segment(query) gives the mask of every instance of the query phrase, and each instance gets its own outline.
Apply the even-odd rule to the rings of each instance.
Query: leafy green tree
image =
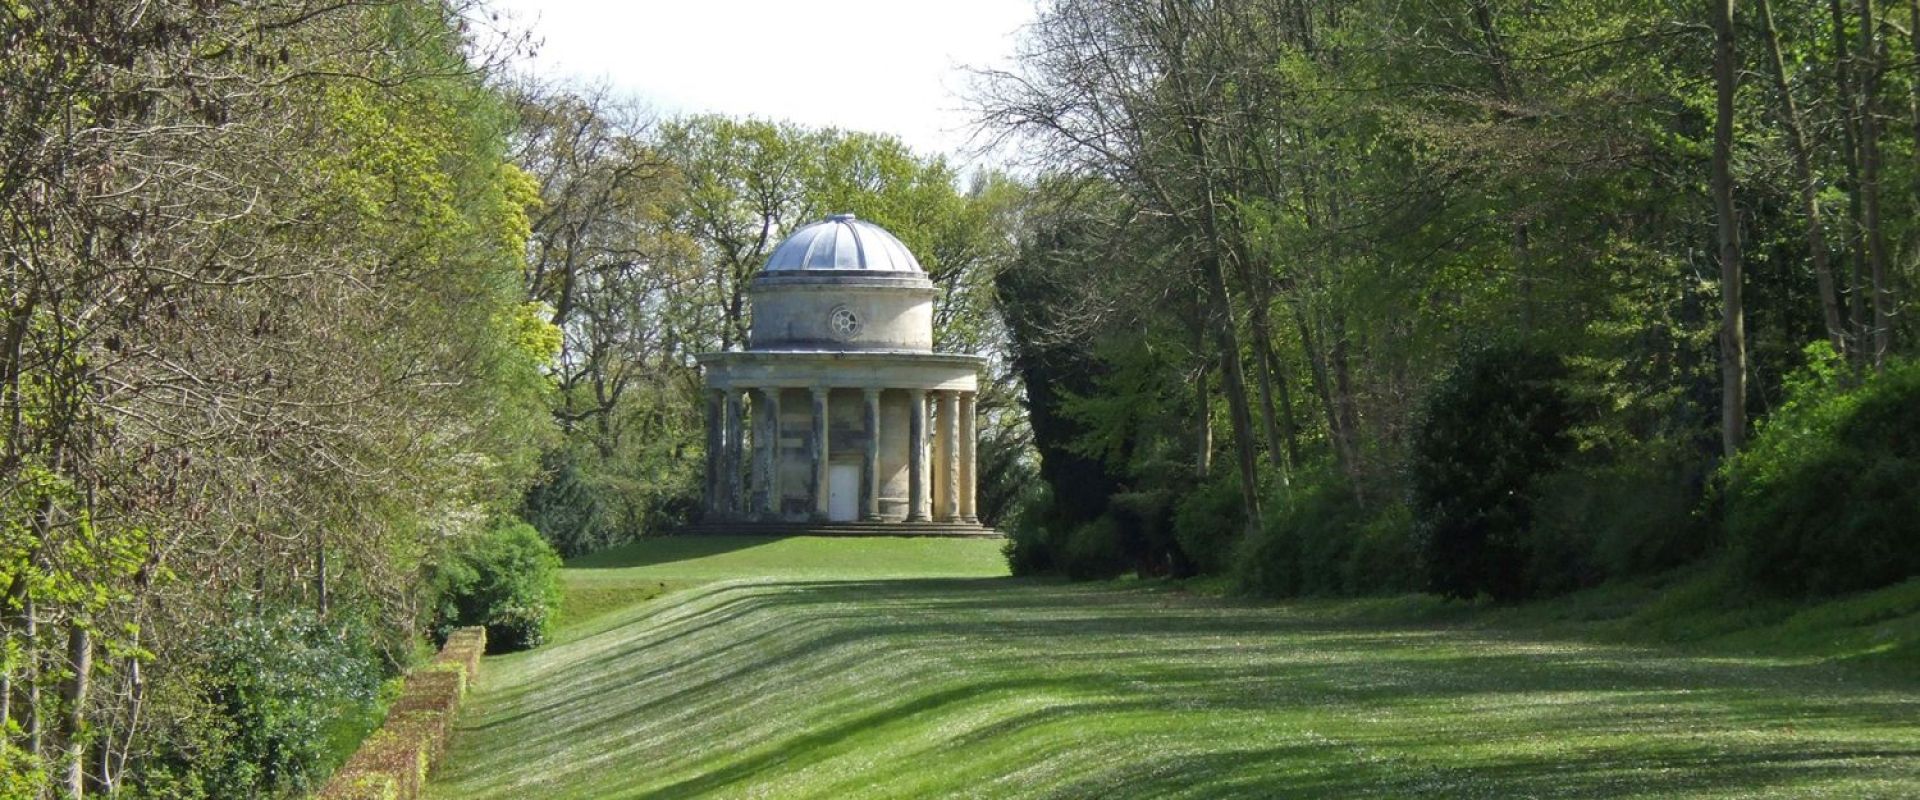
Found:
[[[0,674],[0,748],[48,780],[28,796],[112,794],[166,758],[170,736],[190,729],[245,751],[254,701],[203,702],[216,671],[197,669],[199,633],[243,626],[245,608],[301,606],[329,625],[365,619],[374,648],[355,650],[339,639],[309,643],[372,669],[395,669],[410,659],[420,627],[421,568],[449,541],[476,534],[479,520],[520,493],[548,430],[546,374],[556,333],[524,303],[517,288],[535,187],[505,160],[506,113],[486,81],[486,47],[469,48],[463,5],[421,0],[358,4],[276,0],[211,7],[185,1],[122,5],[10,2],[0,43],[0,251],[6,299],[0,330],[0,426],[4,426],[0,617],[10,649]],[[316,761],[289,758],[256,785],[219,793],[271,796],[302,784]],[[212,790],[209,776],[181,775],[181,794]]]
[[[1912,546],[1920,517],[1920,496],[1912,490],[1920,476],[1920,440],[1911,423],[1911,410],[1920,399],[1920,366],[1897,360],[1859,385],[1850,385],[1842,358],[1823,342],[1810,346],[1809,364],[1789,382],[1787,401],[1763,423],[1751,447],[1726,465],[1725,515],[1727,532],[1740,571],[1765,591],[1792,596],[1825,595],[1887,586],[1920,574],[1920,559]]]
[[[1414,511],[1419,525],[1430,588],[1447,596],[1469,598],[1484,593],[1504,602],[1531,595],[1527,533],[1532,525],[1536,480],[1558,468],[1573,444],[1569,432],[1575,423],[1574,408],[1556,383],[1566,377],[1558,357],[1529,348],[1507,345],[1470,350],[1428,396],[1409,465]]]
[[[132,778],[135,793],[146,797],[279,795],[313,790],[331,753],[328,732],[374,700],[381,676],[364,628],[353,622],[336,629],[308,608],[236,608],[231,624],[200,632],[194,643],[201,649],[193,665],[172,665],[168,673],[185,668],[195,676],[190,703],[207,708],[196,724],[171,728],[169,737]]]
[[[489,650],[511,651],[535,647],[544,642],[559,604],[559,557],[537,530],[523,522],[511,520],[493,526],[482,536],[469,539],[435,565],[431,586],[435,601],[432,628],[439,639],[458,627],[486,626]]]
[[[1864,366],[1883,331],[1897,351],[1901,323],[1884,324],[1871,300],[1891,308],[1895,248],[1913,249],[1910,209],[1920,195],[1908,150],[1916,133],[1885,110],[1920,90],[1910,71],[1889,69],[1914,45],[1876,4],[1794,5],[1712,24],[1711,8],[1642,2],[1280,4],[1232,1],[1193,7],[1127,0],[1061,0],[1045,4],[1015,67],[985,74],[976,101],[983,122],[1027,153],[1042,185],[1104,212],[1089,236],[1047,240],[1044,217],[1022,219],[1023,236],[1042,244],[1020,258],[1056,271],[1073,293],[1040,301],[1057,309],[1049,337],[1074,342],[1102,382],[1062,395],[1028,394],[1033,417],[1077,414],[1093,423],[1040,450],[1056,503],[1063,493],[1044,461],[1097,456],[1116,481],[1088,513],[1107,513],[1108,502],[1201,507],[1158,463],[1180,415],[1199,468],[1214,451],[1232,455],[1241,488],[1260,492],[1262,515],[1291,520],[1295,498],[1353,497],[1356,519],[1395,520],[1423,432],[1421,402],[1445,379],[1464,341],[1524,341],[1566,356],[1568,395],[1595,412],[1570,433],[1583,450],[1579,469],[1623,487],[1671,474],[1683,486],[1657,495],[1663,510],[1698,502],[1705,476],[1752,419],[1774,410],[1809,338],[1838,336]],[[1778,68],[1771,92],[1730,78],[1760,68],[1761,53]],[[1173,411],[1166,385],[1193,387],[1193,412]],[[1620,541],[1635,553],[1695,552],[1686,546]],[[1716,348],[1716,335],[1737,321],[1745,335]],[[1627,467],[1649,457],[1662,468],[1641,474]],[[1651,555],[1618,564],[1672,563]]]

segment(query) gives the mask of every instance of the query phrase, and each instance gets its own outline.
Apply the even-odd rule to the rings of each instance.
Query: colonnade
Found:
[[[860,388],[864,407],[865,448],[861,458],[858,515],[860,520],[882,521],[883,462],[882,393],[902,392],[907,396],[908,424],[905,455],[908,491],[905,518],[907,522],[975,523],[977,482],[976,392],[963,390]],[[707,390],[707,435],[705,507],[709,519],[782,520],[789,514],[782,504],[787,493],[782,484],[782,434],[794,433],[783,426],[781,392],[796,387],[740,387]],[[810,429],[803,438],[807,466],[805,518],[822,521],[829,519],[829,477],[833,451],[830,421],[834,386],[805,387],[811,398]]]

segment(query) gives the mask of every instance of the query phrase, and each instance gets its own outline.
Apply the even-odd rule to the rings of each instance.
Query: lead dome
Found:
[[[909,273],[922,273],[922,267],[907,247],[896,237],[878,225],[858,218],[852,214],[836,214],[796,230],[775,248],[762,269],[768,272],[814,270],[856,270]]]

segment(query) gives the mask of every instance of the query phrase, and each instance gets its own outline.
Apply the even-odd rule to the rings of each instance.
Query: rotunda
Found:
[[[745,350],[697,355],[705,371],[707,458],[703,528],[808,530],[902,534],[991,534],[976,522],[975,406],[982,357],[934,352],[932,325],[935,288],[912,253],[892,234],[851,214],[838,214],[800,228],[778,245],[747,289],[753,315]]]

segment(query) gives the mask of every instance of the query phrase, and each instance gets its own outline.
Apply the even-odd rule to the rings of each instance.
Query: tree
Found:
[[[1533,593],[1528,567],[1536,480],[1554,471],[1572,446],[1573,406],[1558,384],[1566,375],[1557,357],[1521,346],[1506,345],[1470,349],[1433,389],[1423,406],[1423,421],[1409,462],[1413,499],[1430,589],[1450,597],[1471,598],[1483,593],[1502,601],[1521,599]]]
[[[1852,244],[1853,214],[1826,228],[1818,188],[1832,184],[1863,200],[1863,184],[1827,178],[1858,159],[1859,143],[1845,144],[1855,91],[1827,92],[1825,77],[1860,65],[1826,53],[1821,15],[1798,7],[1776,22],[1776,93],[1739,95],[1735,51],[1702,46],[1713,32],[1732,47],[1731,6],[1724,27],[1655,2],[1324,4],[1225,1],[1196,6],[1127,0],[1063,0],[1047,4],[1017,67],[982,74],[976,104],[991,131],[1029,147],[1042,185],[1111,197],[1076,238],[1047,237],[1037,225],[1027,235],[1044,246],[1021,259],[1057,271],[1079,290],[1049,299],[1052,340],[1072,342],[1093,361],[1084,396],[1028,397],[1080,422],[1064,448],[1100,455],[1130,509],[1155,485],[1178,496],[1201,489],[1158,481],[1166,425],[1139,423],[1148,414],[1181,419],[1184,461],[1204,465],[1212,452],[1234,455],[1239,486],[1269,507],[1299,496],[1301,479],[1333,486],[1307,493],[1367,519],[1387,520],[1407,490],[1406,465],[1423,430],[1419,406],[1464,341],[1512,340],[1567,355],[1569,392],[1607,411],[1576,432],[1593,462],[1657,455],[1700,475],[1745,432],[1750,411],[1769,411],[1806,335],[1829,335],[1845,289],[1827,250],[1827,230],[1839,230],[1849,258],[1871,248]],[[1192,398],[1173,411],[1161,386],[1181,385]],[[1881,210],[1890,237],[1907,232],[1903,216]],[[1713,93],[1684,75],[1725,77]]]
[[[634,103],[593,88],[578,90],[525,83],[516,90],[515,162],[539,184],[540,207],[532,217],[524,285],[527,299],[542,304],[562,336],[559,356],[553,368],[556,390],[552,414],[566,437],[543,455],[543,479],[523,498],[521,511],[566,555],[576,555],[673,522],[694,478],[688,455],[698,428],[690,391],[697,382],[684,355],[685,327],[673,315],[679,294],[700,281],[694,241],[672,224],[673,206],[683,191],[682,175],[655,144],[657,127]]]
[[[1819,197],[1820,183],[1813,166],[1811,149],[1787,74],[1779,32],[1768,0],[1758,0],[1757,6],[1763,25],[1768,52],[1768,65],[1774,81],[1779,105],[1779,116],[1793,160],[1806,227],[1807,250],[1816,275],[1820,306],[1829,341],[1838,353],[1847,353],[1847,336],[1829,256]]]
[[[1722,385],[1721,435],[1724,454],[1730,457],[1740,449],[1746,437],[1747,362],[1741,262],[1738,223],[1734,206],[1731,170],[1738,63],[1735,56],[1732,0],[1711,0],[1711,17],[1715,34],[1714,66],[1715,104],[1712,187],[1716,215],[1722,309],[1720,340]]]
[[[1237,316],[1227,278],[1244,249],[1234,243],[1228,221],[1233,193],[1222,176],[1230,173],[1215,112],[1228,106],[1221,82],[1204,79],[1212,59],[1223,58],[1230,44],[1194,10],[1166,3],[1105,3],[1069,1],[1056,4],[1034,26],[1024,71],[985,72],[978,102],[983,120],[1037,148],[1036,162],[1071,165],[1126,188],[1142,213],[1166,217],[1178,226],[1186,281],[1199,288],[1204,308],[1197,322],[1210,332],[1227,403],[1244,517],[1251,527],[1261,518],[1252,409],[1246,391]],[[1278,449],[1277,426],[1269,425],[1269,446]]]
[[[13,3],[0,54],[0,261],[6,290],[0,416],[6,435],[0,569],[7,651],[0,705],[6,761],[52,774],[62,795],[161,790],[142,782],[193,770],[168,743],[217,741],[245,723],[211,698],[222,677],[193,632],[239,625],[254,605],[305,605],[334,631],[365,624],[378,647],[350,655],[390,669],[407,660],[418,621],[420,567],[446,542],[468,534],[530,475],[544,427],[543,375],[552,331],[517,296],[531,185],[504,161],[504,113],[481,79],[489,65],[469,60],[461,6],[417,0],[345,5],[286,0],[212,8],[182,1],[119,6]],[[264,795],[298,791],[309,774],[286,774],[251,788]]]

